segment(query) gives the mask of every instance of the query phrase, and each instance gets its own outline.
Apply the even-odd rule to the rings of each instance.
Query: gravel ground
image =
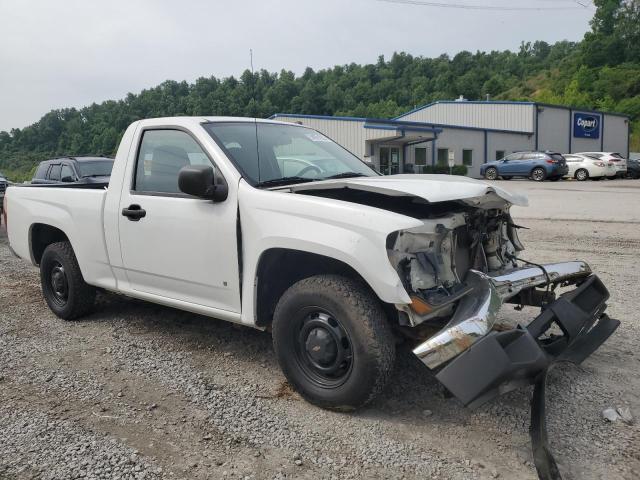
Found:
[[[10,255],[4,231],[0,229],[0,479],[118,478],[256,478],[444,478],[459,479],[494,478],[537,479],[532,462],[528,433],[530,388],[510,393],[472,412],[462,407],[455,399],[445,398],[437,382],[410,353],[402,351],[390,385],[373,404],[354,414],[331,413],[309,405],[288,387],[276,363],[269,334],[215,320],[112,295],[102,295],[95,313],[77,323],[59,320],[50,313],[41,296],[37,270]],[[609,313],[624,322],[616,334],[581,366],[561,365],[551,372],[548,389],[548,427],[552,448],[566,479],[640,479],[640,425],[604,421],[601,411],[608,407],[628,406],[634,416],[640,416],[640,317],[638,306],[640,223],[636,216],[640,199],[640,183],[623,181],[546,184],[544,189],[529,182],[502,182],[501,186],[530,192],[533,206],[520,222],[532,229],[521,232],[528,260],[557,261],[578,258],[588,260],[612,292]],[[621,202],[613,222],[606,214],[594,185]],[[506,308],[503,314],[524,320],[535,312],[516,312]],[[547,208],[551,198],[558,207],[567,206],[562,216]],[[599,213],[588,219],[570,212],[590,210]]]

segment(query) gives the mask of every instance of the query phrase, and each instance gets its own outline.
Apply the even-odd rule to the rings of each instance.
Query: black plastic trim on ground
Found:
[[[540,374],[535,384],[533,394],[531,400],[531,414],[530,433],[534,463],[540,480],[562,480],[557,464],[549,449],[546,425],[546,416],[545,397],[547,370]]]

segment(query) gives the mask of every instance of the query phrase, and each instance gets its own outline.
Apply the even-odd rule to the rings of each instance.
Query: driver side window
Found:
[[[157,130],[148,130],[143,133],[137,157],[135,179],[133,190],[137,192],[168,194],[180,194],[181,192],[178,186],[178,176],[182,167],[190,165],[210,165],[215,168],[207,155],[196,141],[188,134],[180,130],[161,129]]]

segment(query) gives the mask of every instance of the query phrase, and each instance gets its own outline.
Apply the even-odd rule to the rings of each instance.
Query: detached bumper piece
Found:
[[[469,348],[446,365],[435,377],[466,406],[476,407],[497,396],[520,386],[535,383],[555,361],[566,361],[579,364],[596,350],[618,327],[620,322],[607,316],[604,312],[609,292],[596,275],[589,275],[576,289],[565,294],[545,307],[544,311],[526,327],[500,332],[491,332],[474,342]],[[549,331],[557,330],[558,335]]]

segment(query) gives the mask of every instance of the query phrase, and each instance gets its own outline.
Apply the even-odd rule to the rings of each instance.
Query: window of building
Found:
[[[448,154],[449,150],[446,148],[439,148],[437,151],[437,161],[439,165],[447,165],[448,163]]]
[[[427,148],[416,148],[415,151],[415,165],[426,165],[427,152]]]
[[[463,165],[470,166],[473,164],[473,150],[467,149],[463,149],[462,154]]]
[[[507,153],[503,150],[498,150],[496,151],[495,160],[501,160],[505,157],[505,153]]]

